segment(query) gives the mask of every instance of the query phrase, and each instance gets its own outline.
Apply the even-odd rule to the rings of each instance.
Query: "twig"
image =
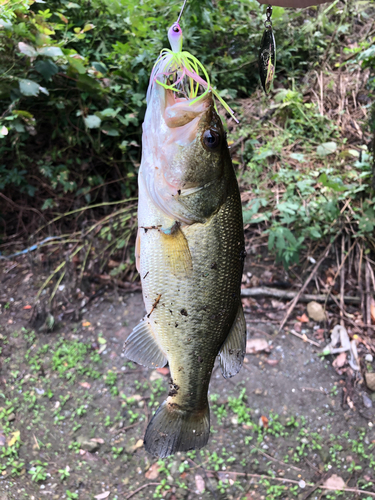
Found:
[[[298,295],[298,301],[303,302],[308,302],[312,301],[321,302],[335,302],[329,294],[300,294],[301,290],[297,292],[298,291],[291,291],[281,290],[273,288],[263,287],[256,287],[252,288],[247,288],[241,289],[241,298],[252,297],[273,297],[283,299],[295,299]],[[354,304],[360,304],[360,298],[358,297],[344,296],[343,300],[345,303]]]
[[[154,483],[148,483],[144,485],[141,486],[134,491],[129,494],[123,498],[125,499],[123,500],[127,500],[129,499],[135,495],[140,491],[145,488],[151,486],[157,486],[161,484],[162,483],[156,483],[152,482]]]
[[[295,307],[304,291],[309,283],[328,254],[334,242],[337,238],[339,234],[338,233],[333,240],[329,243],[318,262],[315,265],[309,276],[294,299],[292,301],[288,309],[280,326],[279,331],[281,331]]]
[[[364,296],[362,282],[362,266],[363,252],[363,248],[357,244],[358,251],[359,251],[358,272],[358,287],[361,300],[361,306],[363,321],[366,321],[365,309],[364,300]]]
[[[291,468],[297,471],[302,471],[303,469],[298,468],[290,464],[285,464],[287,463],[278,460],[271,456],[259,449],[255,447],[252,448],[271,460],[285,466],[289,468]]]
[[[346,236],[342,235],[341,246],[341,262],[340,283],[340,314],[341,318],[340,322],[341,326],[344,326],[344,320],[343,316],[344,306],[344,297],[345,275],[345,267],[343,264],[345,260],[344,261],[345,247],[345,237]]]
[[[296,331],[292,329],[291,331],[290,329],[290,333],[299,338],[317,347],[320,347],[320,344],[310,339],[304,334],[300,334],[296,332]]]
[[[365,268],[366,300],[366,326],[371,326],[371,301],[372,297],[371,296],[370,275],[370,264],[366,259],[365,264]]]

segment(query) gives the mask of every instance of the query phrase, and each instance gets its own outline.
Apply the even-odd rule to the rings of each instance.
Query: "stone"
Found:
[[[80,448],[91,453],[95,452],[99,449],[100,445],[97,441],[93,441],[88,438],[85,436],[78,436],[77,438],[77,442],[80,446]]]
[[[317,302],[313,301],[308,303],[307,308],[308,315],[311,320],[318,322],[323,322],[326,318],[326,314],[322,305]]]
[[[365,378],[367,386],[371,391],[375,391],[375,372],[368,372],[366,373],[365,374]]]

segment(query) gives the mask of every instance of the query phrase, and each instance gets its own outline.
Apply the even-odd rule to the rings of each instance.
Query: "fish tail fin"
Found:
[[[210,425],[210,415],[208,402],[203,410],[195,411],[190,411],[182,410],[177,404],[169,403],[166,399],[158,409],[147,427],[144,439],[145,449],[151,454],[160,458],[164,458],[179,451],[186,451],[203,448],[206,445],[209,437]]]

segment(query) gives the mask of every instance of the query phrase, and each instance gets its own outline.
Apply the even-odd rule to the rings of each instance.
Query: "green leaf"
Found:
[[[43,61],[41,60],[36,62],[35,66],[35,70],[43,76],[44,80],[49,81],[51,80],[52,76],[54,76],[57,72],[58,74],[58,68],[56,64],[49,60],[48,60]]]
[[[290,156],[291,158],[296,160],[301,163],[302,163],[306,162],[305,155],[300,153],[291,153]]]
[[[112,128],[104,127],[106,128],[102,128],[102,132],[107,135],[110,136],[118,136],[120,135],[117,129]]]
[[[100,124],[101,124],[101,120],[98,116],[94,115],[88,115],[88,116],[84,118],[84,120],[86,127],[90,129],[99,128]]]
[[[107,68],[106,67],[103,63],[99,62],[92,62],[91,65],[95,70],[103,74],[103,75],[107,72]]]
[[[83,64],[81,59],[69,56],[68,59],[70,65],[74,70],[80,74],[84,74],[86,73],[86,69],[84,65]]]
[[[338,192],[343,191],[345,191],[346,187],[345,187],[340,179],[336,180],[330,179],[329,180],[326,173],[322,173],[318,178],[318,182],[322,183],[323,185],[324,186]]]
[[[79,74],[78,78],[77,87],[82,90],[88,92],[93,91],[97,92],[102,90],[102,89],[98,81],[91,77],[86,74]]]
[[[63,54],[62,50],[58,47],[44,47],[38,49],[38,53],[39,55],[43,55],[49,57],[56,57],[63,56]]]
[[[337,149],[337,143],[333,142],[326,142],[317,147],[317,151],[316,151],[319,156],[326,156],[335,153]]]
[[[35,57],[39,54],[37,52],[32,46],[22,42],[19,42],[18,47],[21,53],[22,53],[28,56],[29,57]]]
[[[19,86],[21,94],[25,96],[36,96],[41,92],[45,93],[46,95],[50,95],[49,94],[46,88],[42,87],[37,83],[31,80],[25,79],[21,79],[23,80],[19,80]]]

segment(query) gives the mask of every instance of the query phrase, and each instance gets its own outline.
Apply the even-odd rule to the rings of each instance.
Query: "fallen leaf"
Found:
[[[22,308],[25,310],[29,310],[32,309],[32,306],[30,305],[26,305]]]
[[[104,440],[101,438],[91,438],[90,441],[96,442],[102,444],[104,444]]]
[[[141,439],[139,439],[136,443],[134,447],[134,451],[142,447],[144,443],[145,442]]]
[[[8,446],[10,447],[14,445],[16,442],[20,440],[20,430],[19,432],[18,430],[12,433],[11,432],[11,437],[12,436],[8,442]]]
[[[339,476],[335,474],[334,474],[324,482],[322,486],[323,488],[333,490],[341,490],[345,488],[346,486],[345,481]]]
[[[87,382],[81,382],[78,384],[87,389],[90,389],[91,388],[91,384],[90,384]]]
[[[103,500],[107,498],[110,494],[110,491],[105,491],[107,492],[104,492],[93,497],[96,499],[99,500]]]
[[[156,463],[155,463],[151,465],[151,466],[145,474],[145,478],[153,480],[156,479],[159,475],[160,470],[161,466]]]
[[[264,427],[266,430],[268,427],[268,418],[262,415],[259,419],[259,423],[260,427]]]
[[[271,304],[273,308],[280,310],[285,308],[286,304],[280,301],[276,300],[271,300]]]
[[[274,359],[266,359],[265,362],[270,365],[273,366],[277,365],[278,364],[280,360]]]
[[[340,368],[344,366],[346,364],[347,360],[347,354],[344,352],[343,352],[339,354],[333,362],[332,364],[334,368]]]
[[[375,324],[375,301],[373,297],[371,297],[371,299],[370,310],[372,323]]]
[[[169,375],[170,371],[169,372],[169,368],[165,367],[161,368],[156,369],[157,372],[163,375]]]
[[[197,491],[200,495],[205,489],[205,483],[203,477],[199,475],[195,475],[195,482]]]
[[[265,339],[259,338],[253,338],[255,339],[251,339],[247,340],[246,345],[246,353],[252,354],[269,349],[269,345],[267,341]]]
[[[297,316],[297,318],[296,319],[302,323],[307,323],[309,322],[309,318],[308,317],[305,313],[301,316]]]
[[[92,324],[88,321],[84,321],[83,323],[82,321],[82,325],[83,327],[87,327],[91,325]]]

